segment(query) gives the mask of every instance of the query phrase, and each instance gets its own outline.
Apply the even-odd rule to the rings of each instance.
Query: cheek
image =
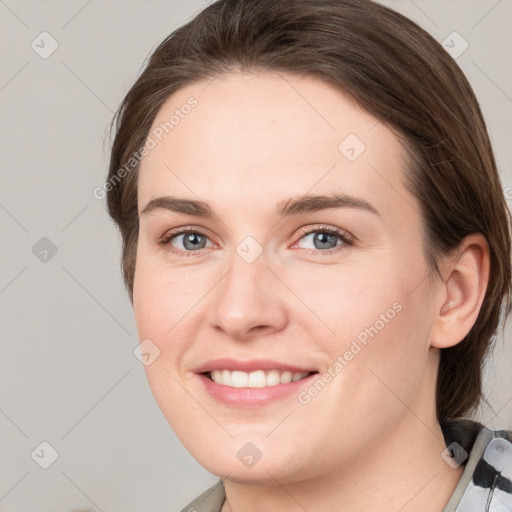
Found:
[[[180,366],[183,355],[193,342],[190,332],[197,320],[194,316],[194,305],[202,294],[196,287],[193,294],[189,288],[183,288],[184,283],[174,280],[171,272],[166,272],[145,261],[141,261],[135,275],[133,300],[135,320],[140,341],[148,339],[157,347],[158,355],[152,363],[144,366],[147,379],[157,404],[166,415],[171,426],[180,437],[186,437],[188,429],[193,422],[190,418],[201,417],[201,411],[196,409],[197,405],[183,387],[184,379]]]
[[[142,268],[136,271],[134,286],[133,303],[135,319],[140,340],[148,338],[160,345],[159,340],[161,340],[165,333],[172,325],[172,320],[170,312],[174,310],[169,303],[170,299],[170,295],[165,292],[165,287],[162,282],[155,278],[156,276],[146,272]],[[163,314],[166,310],[170,313],[167,315]]]
[[[429,295],[426,281],[415,288],[412,283],[417,284],[413,268],[410,274],[388,272],[377,285],[370,285],[367,298],[360,297],[349,309],[354,320],[349,320],[353,329],[344,338],[344,351],[338,350],[337,356],[341,354],[344,367],[336,384],[337,389],[334,393],[345,398],[344,413],[351,414],[355,410],[360,420],[356,424],[361,424],[369,415],[389,424],[408,412],[404,404],[413,404],[423,392],[429,380],[430,370],[428,363],[429,353],[429,321],[428,307]]]
[[[388,317],[395,318],[396,309],[392,309],[394,304],[403,302],[406,294],[407,285],[403,278],[403,273],[396,272],[392,259],[368,260],[350,261],[343,265],[329,266],[323,268],[300,270],[290,273],[289,286],[326,328],[324,340],[330,340],[334,347],[343,348],[339,340],[349,340],[377,322],[380,328],[382,323],[381,315],[389,311]],[[313,315],[305,315],[306,321],[314,319]],[[301,321],[301,315],[295,315],[294,321]],[[297,310],[304,309],[303,305],[297,304]]]
[[[134,286],[133,303],[135,318],[140,339],[149,338],[153,340],[162,351],[167,351],[171,341],[175,350],[179,344],[179,337],[175,335],[177,330],[183,332],[186,326],[190,324],[197,313],[202,295],[204,295],[203,287],[208,283],[204,283],[199,275],[192,280],[186,270],[175,270],[167,268],[162,263],[143,256],[138,260],[134,280]]]
[[[329,329],[331,334],[319,340],[320,347],[330,355],[332,361],[338,360],[343,367],[339,374],[345,376],[337,380],[345,393],[349,388],[357,395],[365,395],[372,402],[371,396],[381,396],[389,392],[376,376],[380,376],[391,387],[408,393],[407,383],[420,383],[428,355],[430,322],[429,305],[430,299],[426,277],[428,273],[424,262],[419,258],[403,261],[395,254],[364,264],[342,269],[338,272],[331,272],[329,280],[320,280],[323,286],[314,288],[312,278],[309,286],[303,289],[303,294],[312,302],[308,302]]]

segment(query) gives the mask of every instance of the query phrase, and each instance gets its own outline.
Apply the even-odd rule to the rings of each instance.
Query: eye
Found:
[[[312,229],[307,229],[301,230],[302,236],[298,244],[302,241],[309,245],[303,248],[314,253],[325,253],[336,252],[342,249],[343,247],[353,245],[354,240],[352,236],[340,229],[329,226],[319,226]]]
[[[193,252],[198,251],[207,247],[207,242],[209,239],[205,234],[198,230],[193,228],[185,228],[175,232],[167,233],[157,241],[159,246],[163,246],[176,253],[181,255],[188,256]]]
[[[323,225],[313,228],[300,230],[301,238],[295,245],[299,245],[304,242],[310,246],[300,247],[313,254],[338,252],[347,246],[353,245],[354,239],[349,233],[330,226]],[[212,245],[208,236],[200,230],[190,227],[164,234],[161,238],[157,240],[158,245],[164,247],[172,252],[184,257],[193,256],[193,252],[198,252]]]

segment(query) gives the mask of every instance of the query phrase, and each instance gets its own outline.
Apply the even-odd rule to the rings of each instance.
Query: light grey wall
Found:
[[[64,511],[143,512],[175,511],[217,480],[194,461],[177,440],[154,401],[141,364],[132,353],[138,342],[131,306],[123,286],[119,268],[120,240],[106,213],[105,204],[93,197],[92,190],[106,179],[108,148],[103,146],[103,137],[112,114],[139,72],[145,57],[159,41],[206,5],[205,0],[117,1],[86,0],[58,1],[0,0],[1,65],[0,69],[1,157],[0,219],[2,238],[0,288],[2,355],[0,362],[0,426],[2,434],[0,512]],[[457,60],[471,81],[487,119],[505,187],[512,187],[512,66],[512,2],[508,0],[391,0],[382,2],[414,19],[440,41],[456,30],[470,46]],[[508,328],[487,368],[486,391],[490,404],[482,409],[478,417],[492,428],[512,426],[512,334]],[[460,38],[452,46],[462,50]],[[52,463],[53,449],[59,457]]]

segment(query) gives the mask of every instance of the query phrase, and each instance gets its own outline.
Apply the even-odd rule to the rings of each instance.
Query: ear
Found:
[[[439,303],[431,333],[431,346],[438,348],[447,348],[455,345],[464,339],[476,321],[485,295],[490,274],[490,250],[486,239],[480,232],[467,236],[453,255],[444,262],[441,272],[443,279],[440,285]]]

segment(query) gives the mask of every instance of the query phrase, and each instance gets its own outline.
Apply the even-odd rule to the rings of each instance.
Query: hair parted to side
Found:
[[[478,232],[485,236],[490,247],[491,271],[486,293],[477,321],[463,341],[451,348],[442,349],[437,385],[437,415],[442,423],[474,412],[482,395],[482,368],[501,319],[505,322],[511,306],[510,212],[506,203],[486,126],[476,98],[466,78],[456,63],[433,37],[406,17],[370,0],[219,0],[204,9],[193,19],[170,34],[153,52],[140,76],[128,92],[114,118],[115,136],[112,147],[108,182],[117,177],[118,182],[107,189],[107,204],[110,216],[119,227],[123,242],[122,265],[124,278],[132,303],[138,232],[137,181],[138,163],[120,180],[117,173],[145,143],[156,115],[170,95],[187,85],[233,71],[273,71],[317,78],[334,86],[391,129],[400,138],[408,156],[409,166],[405,179],[410,190],[419,199],[424,225],[424,254],[431,270],[437,272],[437,259],[457,248],[465,236]]]

